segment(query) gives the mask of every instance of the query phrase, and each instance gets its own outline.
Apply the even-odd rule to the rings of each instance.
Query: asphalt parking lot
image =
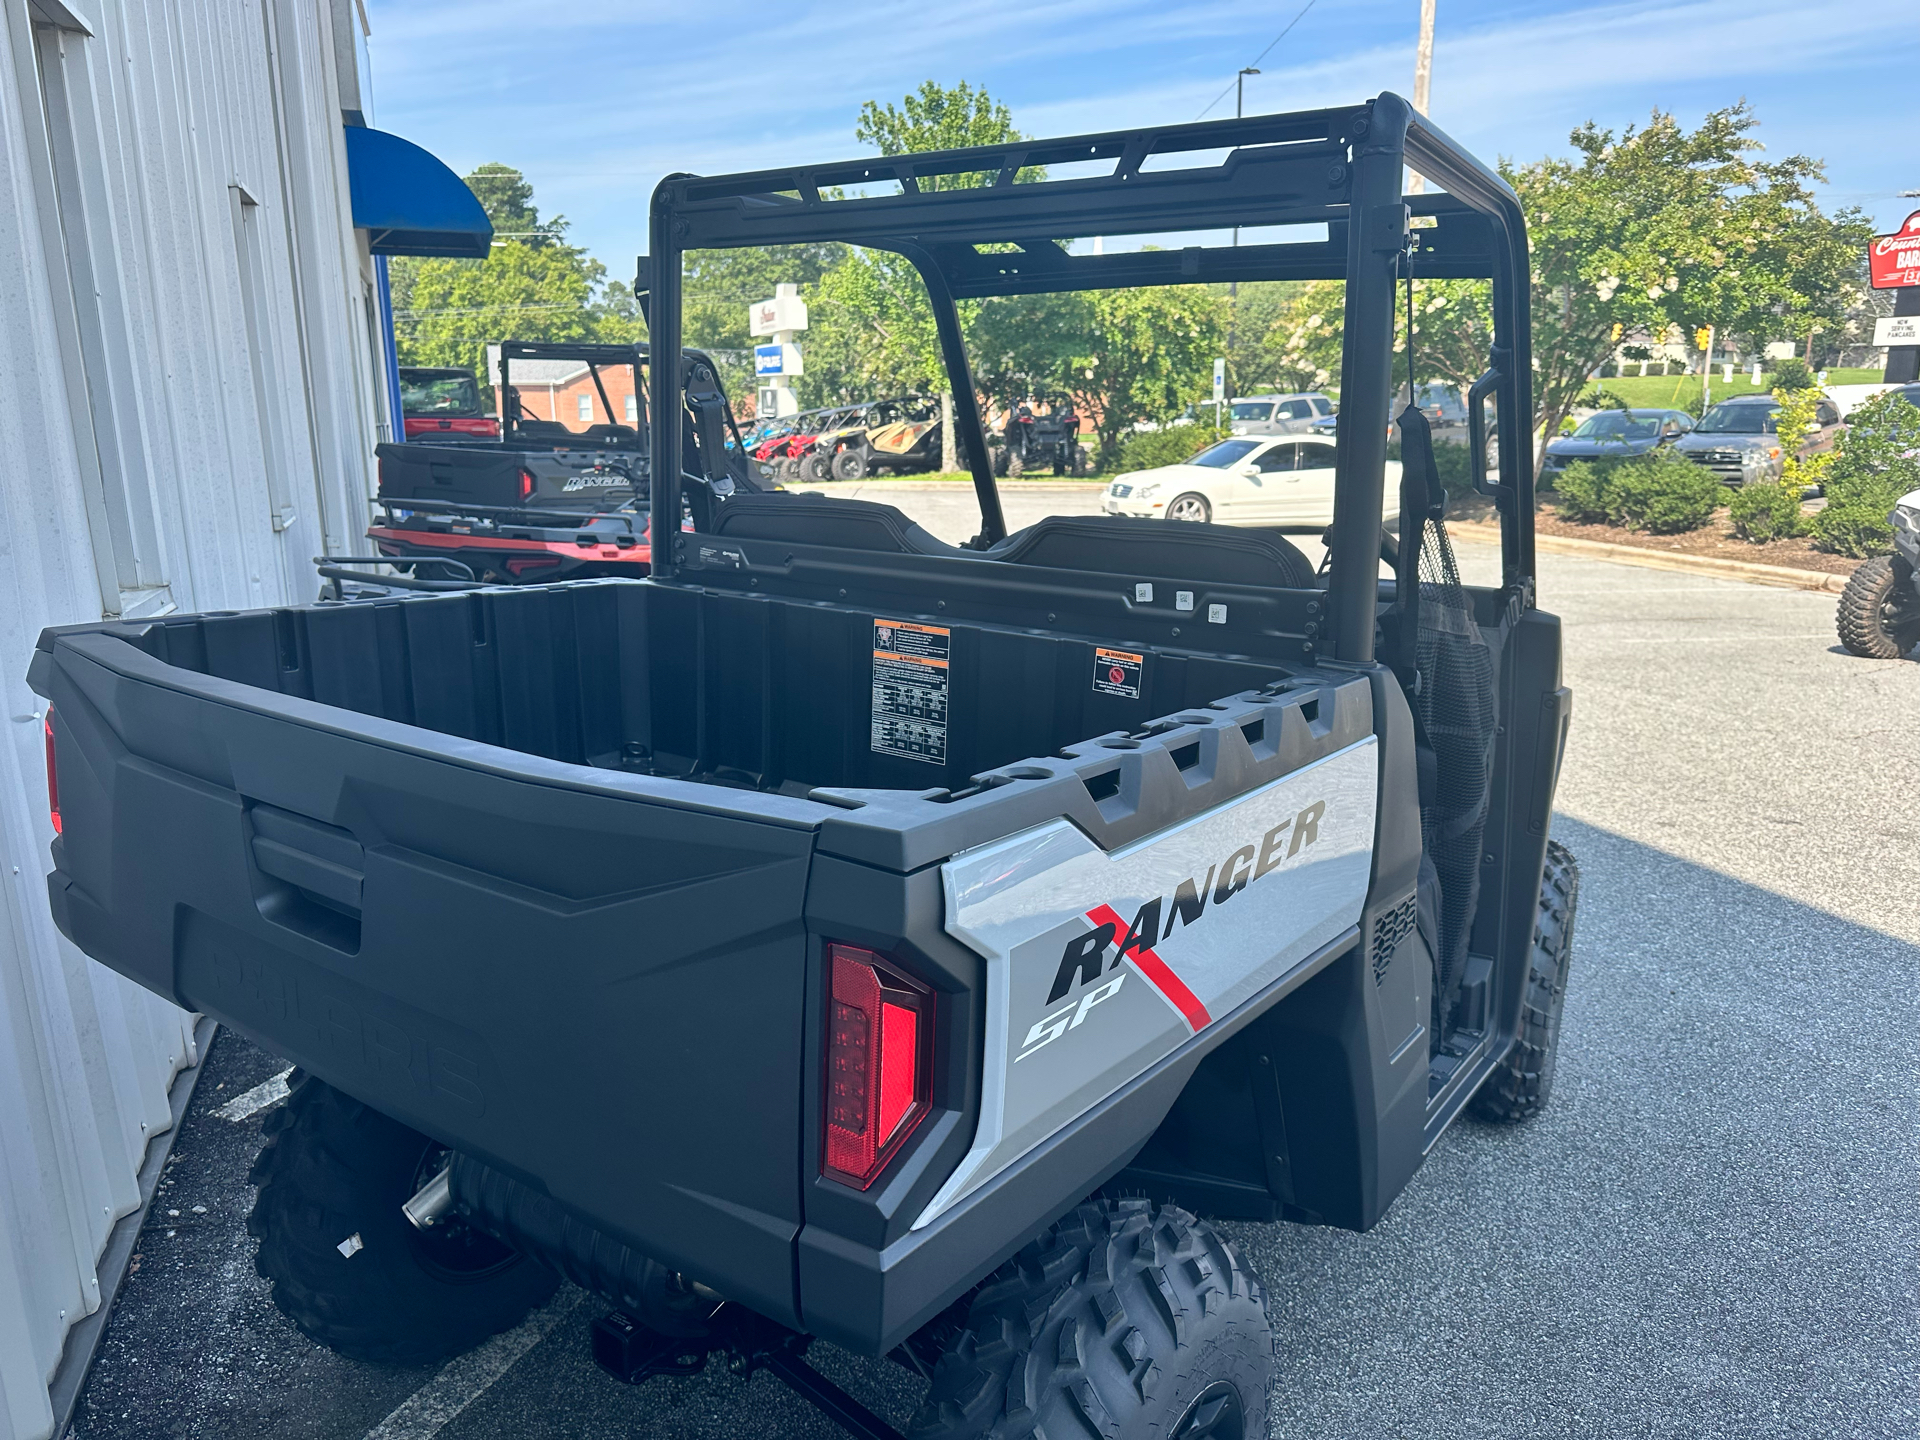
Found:
[[[1383,1223],[1367,1235],[1289,1226],[1231,1226],[1268,1282],[1284,1358],[1272,1424],[1278,1437],[1909,1436],[1920,1432],[1920,1181],[1915,1072],[1920,1053],[1920,814],[1920,663],[1859,661],[1834,645],[1833,598],[1550,555],[1541,560],[1541,602],[1567,620],[1567,671],[1577,705],[1555,831],[1581,861],[1582,899],[1556,1097],[1548,1113],[1513,1131],[1466,1120],[1446,1138]],[[348,1363],[304,1340],[272,1308],[243,1230],[261,1114],[230,1122],[213,1112],[285,1067],[230,1033],[215,1045],[71,1434],[89,1440],[250,1436],[265,1440],[832,1436],[837,1432],[765,1375],[744,1386],[720,1370],[626,1389],[592,1368],[585,1336],[598,1302],[569,1289],[526,1325],[440,1370],[392,1370]],[[811,1358],[859,1398],[900,1425],[917,1397],[904,1369],[820,1347]],[[901,491],[898,502],[952,539],[959,512]],[[1463,545],[1462,562],[1483,578],[1494,551]]]

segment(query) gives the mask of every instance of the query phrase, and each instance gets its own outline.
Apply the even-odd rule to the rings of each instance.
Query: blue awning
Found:
[[[360,126],[345,126],[353,225],[368,232],[373,254],[486,258],[494,231],[484,209],[459,176],[428,151],[396,135]]]

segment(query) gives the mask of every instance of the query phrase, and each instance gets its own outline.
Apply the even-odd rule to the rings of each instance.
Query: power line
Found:
[[[1308,2],[1281,33],[1250,62],[1250,66],[1258,66],[1259,62],[1286,36],[1313,7],[1317,0],[1308,0]],[[1202,119],[1234,89],[1234,83],[1230,82],[1216,98],[1195,117],[1197,121]]]

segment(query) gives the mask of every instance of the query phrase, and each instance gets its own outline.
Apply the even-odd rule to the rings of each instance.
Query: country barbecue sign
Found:
[[[1892,234],[1875,237],[1868,248],[1872,288],[1881,289],[1920,286],[1920,210],[1908,216],[1899,230]]]

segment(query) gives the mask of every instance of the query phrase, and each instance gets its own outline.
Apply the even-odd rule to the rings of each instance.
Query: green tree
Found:
[[[803,403],[817,403],[859,395],[926,389],[947,390],[944,364],[923,283],[909,260],[888,251],[856,249],[822,274],[806,350],[806,372],[799,387]],[[1000,144],[1024,138],[1013,125],[1008,107],[963,80],[949,89],[929,79],[897,105],[865,101],[855,128],[856,139],[890,155]],[[1046,368],[1052,354],[1036,364],[1032,357],[1008,353],[1007,336],[1020,334],[1018,327],[988,325],[990,369],[1002,377]],[[965,188],[992,182],[993,172],[921,177],[921,190]],[[958,307],[963,334],[974,335],[983,302],[964,302]],[[958,461],[951,426],[944,436],[943,465],[950,468]],[[1020,171],[1020,179],[1036,179],[1044,172],[1031,166]]]
[[[465,183],[480,202],[494,228],[496,238],[525,240],[531,243],[548,243],[548,228],[562,235],[568,222],[558,216],[543,229],[533,198],[533,187],[518,169],[496,162],[488,162],[477,167],[465,177]]]
[[[401,365],[464,367],[485,380],[485,346],[503,339],[559,341],[638,339],[639,319],[631,289],[620,283],[605,288],[605,268],[580,248],[566,243],[567,222],[561,215],[542,221],[530,183],[514,168],[489,162],[464,177],[495,227],[496,240],[485,260],[395,256],[389,267],[395,314],[396,342]]]
[[[1095,419],[1103,464],[1114,463],[1133,424],[1143,420],[1161,422],[1177,417],[1187,405],[1210,393],[1211,364],[1223,340],[1223,306],[1217,297],[1203,287],[1166,286],[1088,292],[1090,329],[1064,383],[1081,412]]]
[[[844,245],[828,243],[688,251],[683,260],[682,303],[683,343],[689,347],[708,351],[717,361],[725,387],[738,405],[750,409],[755,386],[751,347],[763,341],[749,334],[749,307],[773,296],[779,283],[795,283],[811,307],[818,302],[817,287],[823,275],[845,260],[850,250]],[[807,365],[799,388],[805,405],[841,398],[835,393],[818,402],[807,398],[817,365],[816,346],[821,327],[816,316],[813,329],[801,338]]]
[[[428,258],[416,261],[406,310],[395,309],[401,364],[461,367],[485,377],[485,345],[505,338],[554,341],[599,339],[600,317],[593,308],[596,288],[605,275],[602,266],[568,247],[507,241],[497,244],[485,261]]]
[[[1920,411],[1893,390],[1877,396],[1851,413],[1824,478],[1827,504],[1807,525],[1819,548],[1858,558],[1888,553],[1891,542],[1890,513],[1900,496],[1920,486]]]
[[[1265,379],[1281,391],[1319,390],[1339,384],[1344,330],[1344,282],[1314,281],[1296,285],[1263,336],[1259,353]]]
[[[1672,116],[1656,110],[1647,126],[1614,133],[1590,122],[1571,133],[1574,155],[1500,167],[1521,200],[1529,228],[1535,432],[1554,434],[1623,337],[1716,325],[1722,333],[1805,334],[1809,326],[1842,322],[1868,227],[1857,210],[1823,216],[1810,188],[1824,177],[1820,163],[1802,155],[1760,161],[1753,114],[1744,103],[1709,113],[1698,128],[1688,132]],[[1415,285],[1421,366],[1462,384],[1484,369],[1490,326],[1490,290],[1483,282],[1435,281]]]
[[[998,145],[1026,138],[1014,128],[1008,107],[993,100],[984,87],[976,90],[963,80],[948,89],[929,79],[897,106],[867,100],[862,106],[855,132],[856,140],[873,145],[888,156],[928,151]],[[993,171],[922,177],[918,182],[922,191],[970,188],[993,183]],[[1025,167],[1016,177],[1025,182],[1043,174],[1037,167]]]

